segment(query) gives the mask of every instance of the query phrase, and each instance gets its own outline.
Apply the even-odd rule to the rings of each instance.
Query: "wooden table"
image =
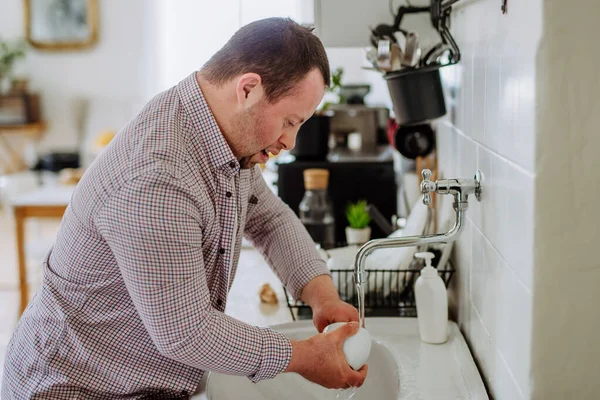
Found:
[[[51,185],[53,186],[42,187],[36,190],[23,194],[15,196],[9,200],[15,218],[18,267],[20,286],[20,312],[22,313],[27,305],[29,299],[26,269],[25,238],[25,231],[24,227],[26,218],[32,217],[39,218],[62,218],[63,215],[68,205],[75,186],[67,186]]]

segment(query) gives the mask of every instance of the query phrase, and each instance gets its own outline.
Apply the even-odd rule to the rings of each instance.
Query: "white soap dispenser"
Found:
[[[426,265],[421,271],[421,273],[414,286],[420,336],[422,341],[434,344],[440,344],[447,341],[448,300],[446,287],[437,270],[431,266],[431,261],[434,257],[434,254],[430,252],[415,253],[415,257],[425,259]]]

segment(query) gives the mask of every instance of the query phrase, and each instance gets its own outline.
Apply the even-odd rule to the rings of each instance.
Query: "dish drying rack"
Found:
[[[365,317],[385,317],[416,317],[417,314],[413,286],[420,273],[420,269],[407,269],[389,270],[367,269],[368,280],[364,288],[365,292]],[[358,308],[358,299],[353,281],[353,269],[342,270],[336,269],[330,271],[333,281],[337,288],[341,299],[351,304]],[[310,306],[300,300],[295,300],[284,287],[287,303],[293,320],[313,318]],[[455,271],[449,260],[443,270],[438,271],[447,288]]]

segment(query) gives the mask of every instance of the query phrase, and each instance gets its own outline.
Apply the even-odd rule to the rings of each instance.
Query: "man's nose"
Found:
[[[297,130],[292,131],[294,132],[286,132],[282,134],[279,140],[285,150],[290,150],[294,148],[297,134]]]

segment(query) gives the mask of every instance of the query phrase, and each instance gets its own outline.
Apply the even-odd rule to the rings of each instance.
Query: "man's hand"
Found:
[[[346,339],[356,333],[359,328],[358,323],[352,323],[325,334],[321,333],[306,340],[292,341],[292,358],[285,372],[296,372],[309,380],[327,388],[339,388],[360,387],[366,378],[368,367],[364,366],[358,371],[354,371],[347,363],[343,350],[343,344]]]
[[[326,275],[322,275],[314,278],[303,289],[301,297],[303,301],[311,306],[313,313],[313,322],[319,333],[322,332],[325,327],[330,324],[336,322],[345,322],[358,321],[359,317],[358,310],[351,305],[340,300],[339,295],[330,276]]]
[[[359,314],[357,309],[348,303],[342,301],[338,298],[337,300],[331,300],[312,307],[313,315],[313,322],[318,331],[321,332],[329,325],[336,322],[350,322],[359,320]]]

